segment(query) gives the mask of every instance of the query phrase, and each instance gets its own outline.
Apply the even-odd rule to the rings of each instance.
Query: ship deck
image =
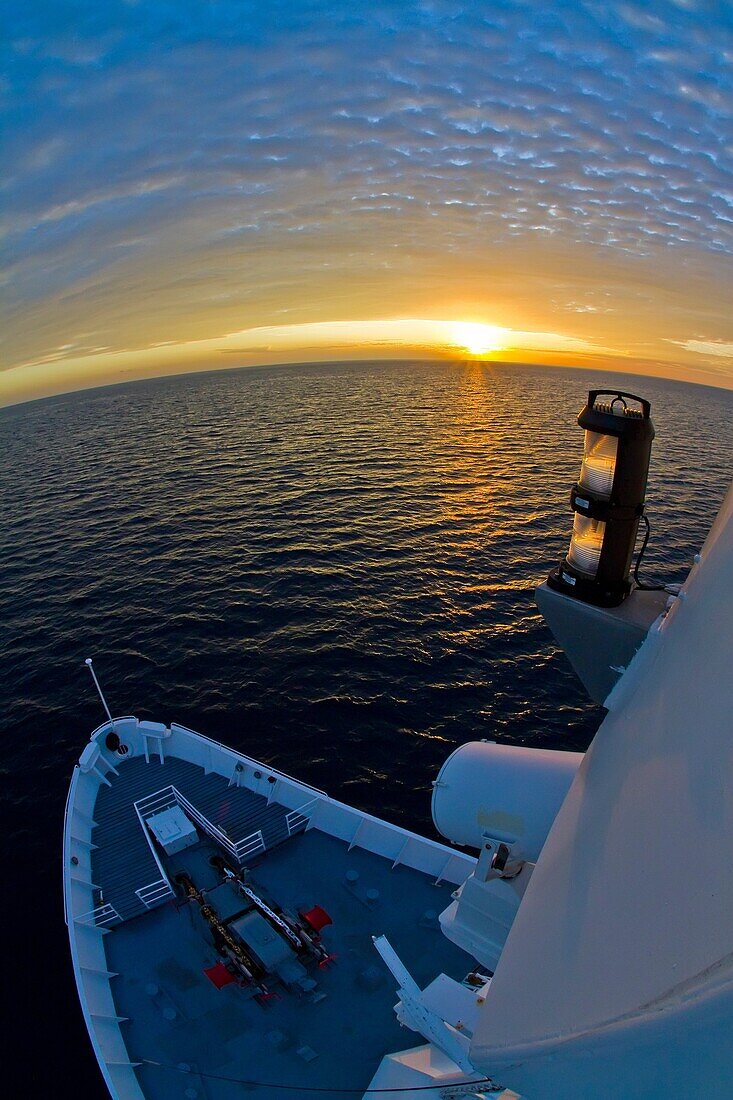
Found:
[[[206,768],[167,752],[164,759],[130,758],[117,762],[99,785],[94,802],[90,864],[99,913],[115,912],[99,921],[111,995],[125,1048],[146,1100],[230,1100],[248,1094],[306,1100],[323,1088],[335,1100],[362,1095],[384,1055],[422,1043],[421,1037],[400,1027],[393,1012],[397,997],[395,982],[373,945],[372,937],[385,934],[421,988],[442,972],[460,981],[472,970],[475,961],[441,934],[437,915],[450,903],[453,883],[333,835],[285,807]],[[169,890],[178,872],[185,871],[224,921],[236,919],[247,904],[210,863],[213,854],[223,855],[221,844],[239,844],[248,884],[271,905],[292,915],[321,905],[334,921],[322,931],[323,946],[334,959],[323,969],[313,962],[297,980],[287,980],[288,962],[268,975],[267,986],[276,996],[261,1002],[253,985],[230,984],[219,990],[203,972],[220,958],[197,903]],[[153,847],[141,820],[163,791],[174,789],[197,824],[198,842],[169,857]],[[252,853],[245,838],[258,829],[265,848]],[[162,895],[148,892],[165,873]]]
[[[224,777],[184,760],[170,756],[160,763],[154,759],[148,762],[142,757],[117,763],[118,774],[107,773],[107,785],[101,785],[94,807],[92,877],[106,903],[111,904],[124,921],[145,913],[147,908],[136,891],[160,879],[160,872],[135,806],[143,806],[159,792],[173,786],[200,813],[233,844],[260,829],[266,848],[272,848],[288,837],[285,808],[245,788],[231,786]]]
[[[459,980],[472,969],[473,960],[441,935],[436,916],[449,902],[452,887],[405,866],[392,867],[390,861],[313,829],[287,840],[250,863],[250,884],[291,912],[319,904],[334,920],[323,932],[324,946],[336,957],[328,967],[309,972],[318,985],[312,991],[296,993],[280,988],[277,997],[262,1006],[247,989],[233,984],[218,991],[202,971],[217,961],[216,951],[202,935],[194,903],[171,902],[112,929],[104,941],[114,1001],[131,1061],[140,1063],[137,1073],[144,1095],[151,1100],[195,1099],[228,1100],[250,1093],[245,1081],[275,1086],[260,1094],[304,1100],[315,1095],[305,1089],[329,1089],[334,1100],[356,1095],[367,1087],[383,1055],[414,1045],[419,1036],[398,1026],[393,1009],[397,998],[394,981],[373,947],[372,936],[385,933],[419,984],[425,986],[441,971]],[[174,869],[185,867],[202,889],[211,889],[219,879],[208,861],[213,847],[207,839],[173,858]]]

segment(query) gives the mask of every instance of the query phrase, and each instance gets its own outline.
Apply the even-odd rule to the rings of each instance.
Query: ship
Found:
[[[606,713],[586,753],[527,748],[486,740],[460,745],[433,782],[432,814],[443,844],[367,814],[257,759],[177,724],[111,715],[90,658],[87,662],[108,715],[84,747],[71,778],[62,833],[64,910],[81,1009],[106,1088],[115,1100],[230,1100],[238,1096],[364,1098],[638,1098],[733,1096],[733,661],[733,485],[683,585],[643,584],[631,563],[643,506],[653,429],[647,403],[629,393],[592,391],[578,421],[585,431],[584,463],[570,499],[575,517],[570,551],[537,591],[537,605],[592,697]]]

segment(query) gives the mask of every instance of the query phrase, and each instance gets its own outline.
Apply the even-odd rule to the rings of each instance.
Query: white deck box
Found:
[[[156,840],[160,843],[167,855],[173,855],[198,842],[198,835],[194,826],[184,813],[180,806],[174,805],[150,817],[147,823]]]

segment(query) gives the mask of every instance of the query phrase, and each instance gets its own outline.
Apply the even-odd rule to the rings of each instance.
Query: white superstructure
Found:
[[[695,1095],[729,1097],[733,1094],[733,494],[731,488],[686,584],[654,627],[607,702],[610,712],[596,735],[550,833],[505,946],[471,1047],[473,1063],[531,1096],[659,1097],[676,1095],[682,1081]]]

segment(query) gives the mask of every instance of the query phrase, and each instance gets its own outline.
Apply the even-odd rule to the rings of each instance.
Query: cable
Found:
[[[173,1070],[180,1073],[211,1080],[242,1085],[250,1087],[292,1092],[304,1092],[318,1094],[342,1095],[347,1094],[362,1096],[394,1094],[415,1091],[433,1091],[439,1089],[445,1090],[454,1087],[465,1087],[469,1085],[484,1086],[483,1091],[503,1091],[503,1086],[498,1086],[488,1077],[474,1081],[454,1082],[453,1085],[444,1082],[440,1084],[418,1086],[406,1086],[374,1089],[354,1088],[337,1088],[310,1086],[289,1085],[238,1078],[205,1072],[169,1063],[163,1063],[149,1059],[139,1059],[140,1063],[153,1067]]]
[[[646,513],[642,513],[642,518],[645,524],[646,529],[641,548],[638,554],[633,573],[634,580],[638,588],[644,591],[664,591],[667,585],[661,584],[655,584],[651,585],[643,583],[639,578],[639,571],[643,557],[647,547],[651,531],[649,519]]]

